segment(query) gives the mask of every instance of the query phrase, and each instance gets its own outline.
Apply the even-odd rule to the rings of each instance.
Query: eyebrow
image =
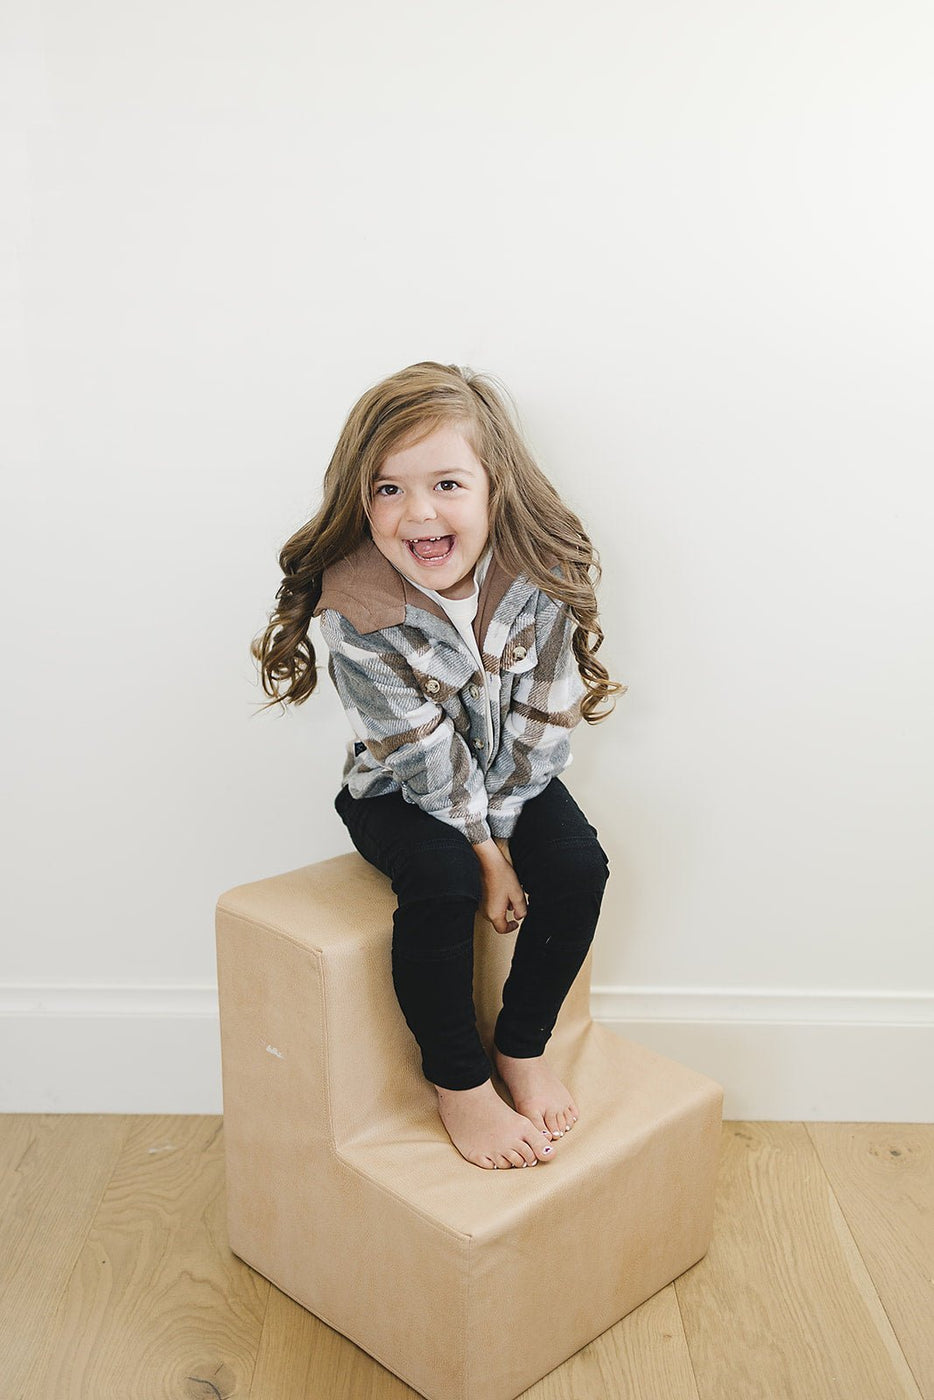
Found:
[[[446,478],[455,475],[464,475],[472,478],[475,474],[472,468],[465,466],[455,466],[450,468],[436,469],[428,475],[438,478]],[[393,481],[398,480],[390,475],[385,473],[381,470],[373,480],[380,481],[388,480]]]

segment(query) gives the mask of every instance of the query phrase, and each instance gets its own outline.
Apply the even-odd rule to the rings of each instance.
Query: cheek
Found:
[[[391,533],[394,527],[394,521],[395,513],[386,501],[381,501],[371,506],[371,521],[374,532],[385,535]]]

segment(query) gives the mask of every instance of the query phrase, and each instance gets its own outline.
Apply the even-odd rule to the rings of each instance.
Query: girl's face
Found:
[[[372,539],[380,551],[405,577],[450,599],[467,598],[473,591],[473,569],[488,544],[489,528],[488,506],[489,484],[487,473],[458,427],[452,423],[438,428],[416,445],[389,454],[382,463],[373,484],[370,508]]]

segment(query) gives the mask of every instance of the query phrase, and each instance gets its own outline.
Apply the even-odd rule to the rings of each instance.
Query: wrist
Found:
[[[473,849],[480,863],[483,868],[496,868],[505,858],[503,852],[495,839],[491,837],[484,841],[473,845]]]

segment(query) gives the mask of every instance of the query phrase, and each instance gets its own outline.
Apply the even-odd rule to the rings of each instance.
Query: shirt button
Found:
[[[435,678],[429,678],[425,684],[425,690],[431,694],[436,694],[440,689],[440,682]]]
[[[527,649],[521,645],[516,645],[513,650],[513,656],[515,660],[521,660],[525,658],[527,654]]]
[[[481,738],[474,739],[474,747],[479,750],[482,750],[484,747],[484,742]]]
[[[468,688],[468,693],[472,698],[477,699],[480,694],[480,688],[475,684],[470,684]]]

